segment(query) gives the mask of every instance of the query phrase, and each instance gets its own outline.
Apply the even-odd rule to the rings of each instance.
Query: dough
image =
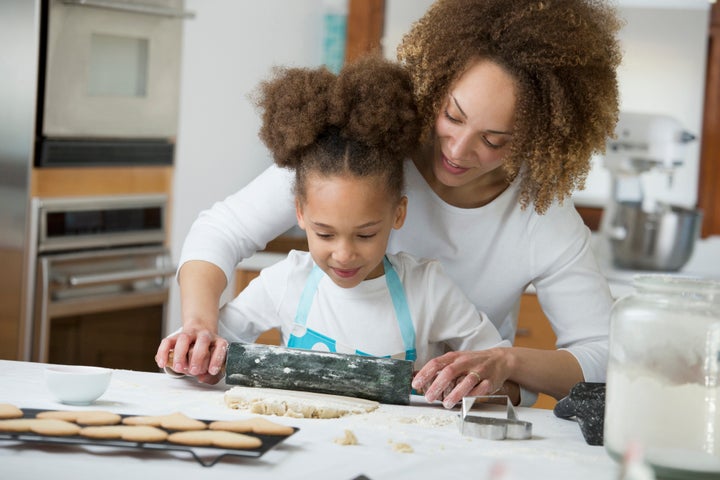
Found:
[[[351,414],[361,414],[371,412],[379,407],[379,403],[369,400],[343,396],[277,389],[245,387],[236,386],[227,391],[224,397],[226,405],[232,408],[250,410],[251,413],[269,415],[285,416],[301,418],[337,418]]]
[[[357,438],[351,430],[344,430],[344,436],[334,439],[334,443],[345,446],[350,445],[357,445],[358,443]]]
[[[391,442],[393,450],[397,452],[404,453],[413,453],[414,449],[409,444],[401,442]]]

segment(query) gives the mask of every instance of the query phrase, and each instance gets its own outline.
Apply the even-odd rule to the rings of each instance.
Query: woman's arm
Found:
[[[528,231],[532,253],[529,263],[534,269],[532,279],[540,302],[556,334],[558,350],[544,350],[515,347],[508,349],[493,349],[481,351],[448,353],[432,361],[417,374],[413,387],[425,389],[428,400],[438,400],[457,381],[457,386],[444,397],[444,404],[449,408],[466,395],[487,395],[501,387],[504,380],[510,380],[518,383],[531,392],[541,392],[559,399],[567,395],[574,384],[581,381],[603,382],[605,378],[610,307],[612,302],[607,282],[600,272],[590,246],[590,234],[571,204],[550,209],[546,215],[535,219],[532,229]],[[471,390],[471,379],[464,380],[468,372],[477,372],[482,378],[490,381]]]
[[[424,391],[427,401],[441,400],[446,408],[451,408],[462,400],[463,396],[474,395],[509,394],[515,404],[520,398],[511,392],[517,392],[518,384],[529,390],[548,394],[558,399],[566,395],[572,386],[584,379],[579,364],[573,355],[563,350],[545,350],[517,347],[497,348],[479,351],[467,351],[449,352],[428,362],[414,377],[413,388]]]

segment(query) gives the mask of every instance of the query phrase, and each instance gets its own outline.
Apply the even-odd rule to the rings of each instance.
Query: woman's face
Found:
[[[298,224],[307,234],[309,250],[316,264],[340,287],[353,288],[366,279],[375,278],[383,274],[384,270],[382,263],[391,231],[403,225],[406,211],[407,198],[403,197],[400,203],[391,201],[384,189],[378,186],[384,184],[375,177],[360,178],[349,176],[324,176],[310,174],[305,183],[306,198],[304,202],[298,201],[296,205]]]
[[[448,187],[472,186],[488,173],[497,170],[502,164],[509,151],[516,104],[516,91],[514,79],[503,68],[491,61],[483,60],[476,63],[464,73],[452,87],[443,103],[435,125],[436,139],[432,165],[434,175],[440,183]]]

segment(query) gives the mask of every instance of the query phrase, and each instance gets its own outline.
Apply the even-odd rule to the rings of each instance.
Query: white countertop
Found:
[[[498,465],[503,465],[506,471],[505,479],[616,479],[620,468],[601,446],[587,446],[576,422],[557,418],[550,410],[517,408],[519,418],[533,423],[533,439],[493,441],[460,435],[454,420],[458,412],[427,404],[421,397],[413,397],[412,406],[383,405],[372,413],[327,420],[268,417],[273,421],[298,427],[299,431],[259,459],[226,457],[211,467],[203,467],[186,452],[148,452],[114,449],[108,447],[48,446],[0,440],[0,476],[4,479],[101,479],[193,478],[314,479],[353,479],[362,474],[373,480],[491,478],[489,471]],[[126,414],[160,414],[180,411],[194,418],[209,419],[236,419],[251,416],[245,412],[226,408],[223,402],[224,386],[204,386],[187,379],[175,379],[163,374],[115,370],[108,390],[91,408]],[[0,402],[8,402],[23,408],[59,409],[81,409],[56,403],[46,389],[43,379],[43,364],[0,360]],[[358,437],[359,445],[342,446],[332,440],[343,436],[346,428]],[[400,442],[411,445],[413,453],[402,453],[393,449],[393,444]]]

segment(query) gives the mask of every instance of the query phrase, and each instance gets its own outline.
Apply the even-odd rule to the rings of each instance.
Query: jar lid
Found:
[[[639,290],[651,290],[657,292],[662,292],[679,294],[684,293],[717,296],[716,301],[720,302],[720,281],[711,279],[688,276],[660,274],[640,274],[633,276],[633,286]]]

